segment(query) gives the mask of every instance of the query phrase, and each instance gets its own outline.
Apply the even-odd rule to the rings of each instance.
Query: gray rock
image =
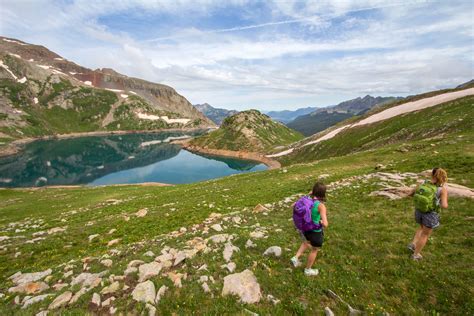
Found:
[[[145,264],[139,266],[139,282],[142,282],[149,279],[150,278],[159,274],[162,268],[162,267],[161,263],[153,262]]]
[[[93,293],[93,294],[92,298],[91,303],[99,307],[101,304],[101,298],[99,294],[97,293]]]
[[[167,286],[163,285],[162,285],[158,291],[156,295],[155,302],[157,305],[161,299],[169,288]]]
[[[154,282],[148,281],[143,282],[138,284],[132,292],[132,295],[133,299],[139,302],[149,303],[153,304],[155,301],[155,287],[153,283]]]
[[[49,287],[45,282],[29,282],[27,283],[23,283],[14,287],[9,288],[7,292],[14,293],[18,293],[35,294],[39,293],[50,288]]]
[[[223,253],[224,260],[227,262],[229,262],[232,256],[234,251],[239,251],[239,248],[233,245],[233,244],[229,242],[227,243],[226,244]]]
[[[256,243],[255,245],[251,239],[248,239],[245,245],[246,248],[252,248],[256,247]]]
[[[334,316],[334,314],[332,310],[328,307],[325,307],[324,312],[325,312],[325,316]]]
[[[101,294],[109,294],[117,292],[120,288],[120,283],[117,281],[114,282],[108,286],[103,288],[101,292]]]
[[[31,273],[27,273],[23,274],[20,272],[15,273],[14,275],[9,278],[14,282],[14,283],[18,285],[20,284],[32,282],[40,280],[49,275],[52,273],[52,269],[47,269],[47,270],[39,272]]]
[[[38,302],[42,301],[50,296],[52,294],[44,294],[42,295],[34,296],[24,300],[22,303],[22,309],[24,309],[33,304]]]
[[[72,292],[68,291],[66,291],[55,298],[48,308],[50,310],[62,307],[68,304],[68,303],[72,297]]]
[[[281,247],[277,246],[273,246],[271,247],[270,247],[265,251],[263,255],[270,256],[268,255],[273,255],[280,258],[282,251]]]
[[[75,293],[69,302],[68,306],[69,305],[71,305],[77,302],[81,296],[88,292],[90,290],[87,288],[81,288],[80,290]]]
[[[240,299],[241,302],[251,304],[259,302],[262,296],[259,283],[254,275],[251,271],[247,269],[242,272],[229,275],[224,278],[224,284],[222,292],[222,296],[230,295],[237,295]]]

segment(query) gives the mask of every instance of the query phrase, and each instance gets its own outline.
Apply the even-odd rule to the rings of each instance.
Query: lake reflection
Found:
[[[96,185],[146,182],[181,183],[190,183],[245,172],[268,169],[265,165],[257,162],[238,159],[198,155],[181,149],[179,145],[169,143],[170,140],[187,136],[196,136],[199,132],[191,133],[161,132],[163,133],[152,133],[104,136],[95,136],[57,140],[37,141],[26,145],[24,149],[18,155],[0,158],[0,186],[7,187],[23,187],[49,185],[63,185],[86,184]]]

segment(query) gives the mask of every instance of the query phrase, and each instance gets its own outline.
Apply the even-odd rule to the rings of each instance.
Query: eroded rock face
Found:
[[[237,295],[240,299],[241,302],[251,304],[259,302],[262,296],[261,293],[260,286],[255,276],[251,271],[247,269],[242,272],[229,275],[224,278],[224,286],[222,292],[222,296],[229,295]]]
[[[139,283],[132,292],[132,295],[133,299],[139,302],[149,303],[153,304],[155,300],[155,287],[152,281],[145,281],[145,282]]]

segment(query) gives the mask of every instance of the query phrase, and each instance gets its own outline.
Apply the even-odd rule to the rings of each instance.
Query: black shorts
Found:
[[[309,241],[313,247],[317,247],[318,248],[322,247],[323,242],[324,238],[324,234],[323,231],[317,232],[311,231],[307,231],[309,232],[305,232],[304,235],[307,241]]]

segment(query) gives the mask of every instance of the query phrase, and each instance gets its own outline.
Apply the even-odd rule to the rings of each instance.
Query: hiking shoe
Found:
[[[290,260],[294,267],[296,267],[300,266],[300,262],[297,257],[292,257]]]
[[[319,270],[317,269],[311,269],[305,268],[304,273],[307,276],[317,276],[319,274]]]
[[[408,250],[410,250],[412,252],[416,251],[415,250],[415,245],[412,243],[411,243],[407,246]]]
[[[422,260],[423,258],[421,254],[413,254],[411,257],[413,260],[418,261]]]

